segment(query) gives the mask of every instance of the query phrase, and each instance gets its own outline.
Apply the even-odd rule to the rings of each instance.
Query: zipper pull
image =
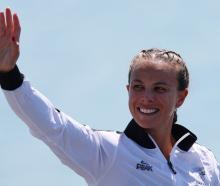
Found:
[[[171,161],[170,160],[169,158],[167,161],[167,162],[170,169],[173,173],[173,174],[177,174],[177,173],[174,168]]]

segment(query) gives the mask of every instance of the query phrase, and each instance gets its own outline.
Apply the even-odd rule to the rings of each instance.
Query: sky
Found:
[[[198,143],[204,145],[213,152],[218,160],[220,160],[219,132],[220,128],[219,118],[220,112],[220,88],[219,84],[220,76],[220,57],[219,53],[220,33],[220,4],[218,0],[212,1],[198,0],[190,1],[170,0],[166,1],[162,0],[151,1],[147,0],[115,0],[107,1],[95,0],[91,1],[87,0],[39,0],[35,1],[15,0],[1,0],[0,5],[1,12],[8,6],[20,16],[22,29],[20,45],[22,50],[17,64],[31,84],[51,100],[56,107],[80,122],[97,129],[123,131],[131,118],[128,107],[128,96],[126,88],[128,69],[131,60],[140,50],[155,47],[169,49],[181,54],[189,68],[190,76],[189,94],[184,104],[178,111],[178,122],[193,131],[198,136]],[[84,179],[62,164],[46,145],[32,137],[24,123],[12,112],[7,103],[1,91],[0,96],[0,185],[5,186],[86,186]]]

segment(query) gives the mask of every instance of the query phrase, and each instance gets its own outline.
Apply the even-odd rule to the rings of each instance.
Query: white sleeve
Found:
[[[209,172],[210,179],[211,181],[209,185],[212,186],[220,186],[220,165],[217,161],[212,151],[204,147],[205,151],[204,150],[205,154],[205,159],[207,163],[209,166],[210,167],[206,170]]]
[[[85,178],[88,183],[92,183],[96,182],[98,178],[102,176],[112,161],[116,147],[118,136],[116,133],[109,133],[107,138],[102,136],[102,132],[95,131],[88,127],[80,124],[62,112],[56,109],[50,101],[38,91],[32,87],[28,81],[24,80],[23,84],[18,88],[12,91],[4,90],[4,93],[10,105],[14,111],[28,126],[32,134],[46,143],[59,158],[63,163]]]
[[[214,169],[214,173],[213,177],[212,181],[213,180],[212,186],[220,186],[220,165],[216,160],[213,154],[214,161],[213,165]]]
[[[217,172],[216,185],[219,184],[220,186],[220,164],[218,162],[217,165]]]

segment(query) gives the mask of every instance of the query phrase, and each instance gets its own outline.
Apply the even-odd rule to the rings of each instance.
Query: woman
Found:
[[[120,133],[111,131],[96,131],[87,126],[82,125],[75,121],[55,107],[50,101],[34,88],[29,83],[20,72],[16,64],[17,59],[19,55],[19,41],[20,29],[19,20],[16,14],[12,15],[10,9],[6,9],[5,14],[0,12],[0,84],[10,105],[15,112],[29,127],[33,135],[45,142],[64,164],[68,166],[80,175],[84,177],[88,185],[105,186],[141,186],[148,185],[153,186],[176,185],[180,186],[195,185],[207,185],[216,186],[220,185],[220,174],[219,165],[210,151],[195,142],[197,138],[194,134],[184,127],[175,123],[177,119],[176,111],[183,103],[188,93],[189,76],[188,71],[182,58],[174,52],[170,51],[157,49],[143,50],[134,58],[131,64],[129,74],[129,81],[127,88],[129,95],[129,108],[133,118],[126,128],[124,132]]]

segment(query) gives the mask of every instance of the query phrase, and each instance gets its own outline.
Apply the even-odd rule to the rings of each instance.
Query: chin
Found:
[[[134,119],[139,126],[145,129],[151,129],[155,127],[155,125],[152,125],[154,122],[143,120],[139,120],[141,119],[134,118]]]

